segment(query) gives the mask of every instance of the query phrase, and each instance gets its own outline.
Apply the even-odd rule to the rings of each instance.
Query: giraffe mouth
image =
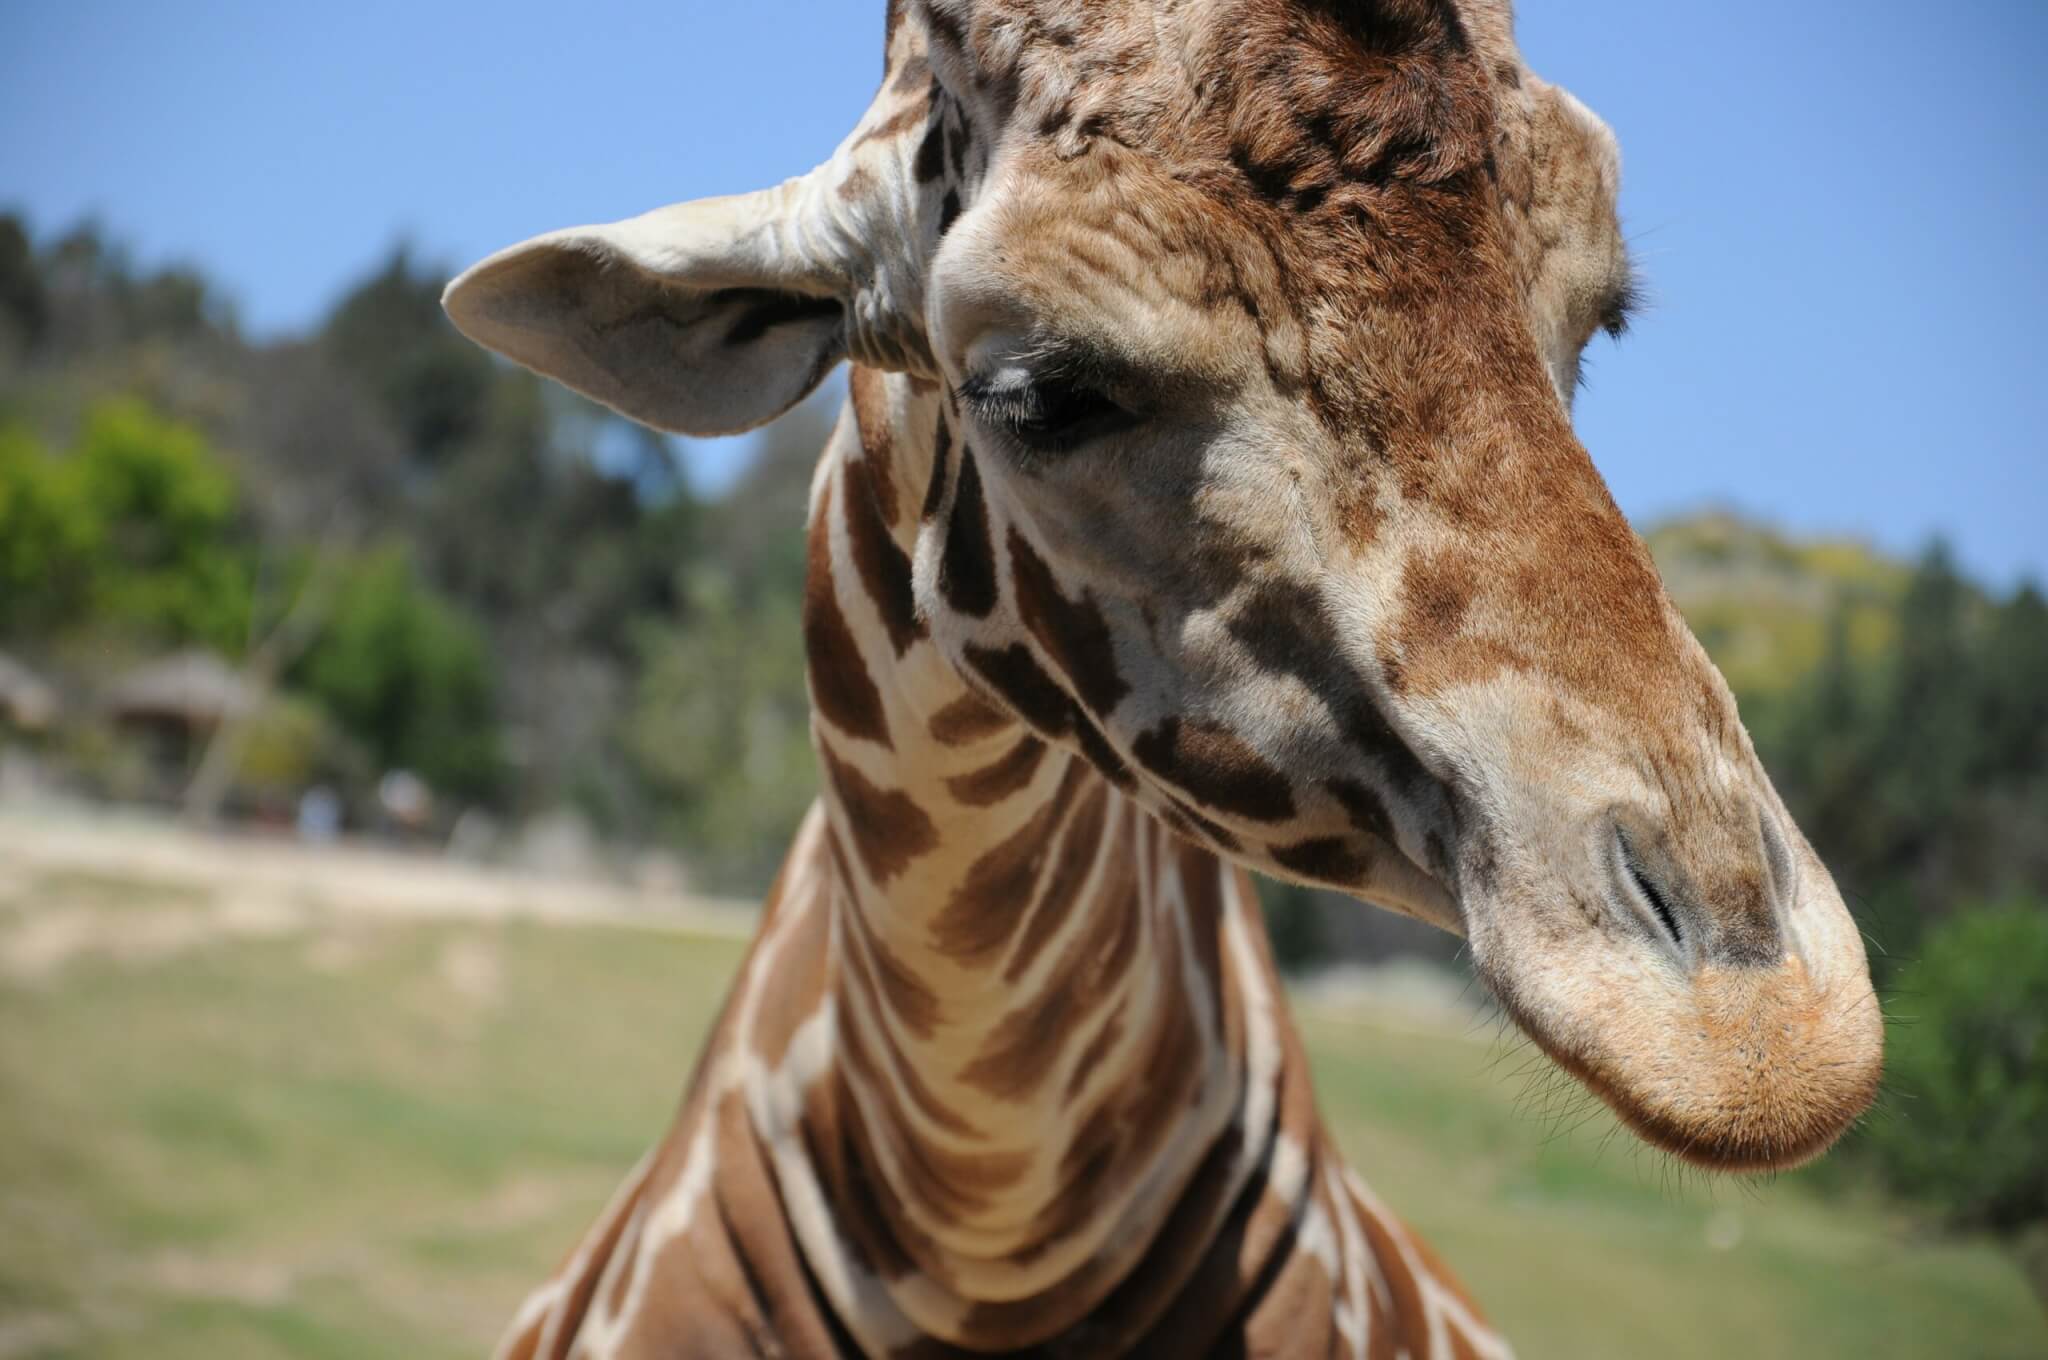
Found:
[[[1882,1068],[1882,1018],[1865,973],[1831,979],[1815,976],[1795,954],[1769,966],[1705,966],[1677,980],[1667,970],[1638,968],[1622,956],[1567,970],[1543,968],[1519,977],[1497,966],[1481,966],[1488,984],[1521,1030],[1552,1060],[1592,1092],[1643,1140],[1688,1163],[1713,1171],[1748,1173],[1794,1168],[1822,1154],[1869,1108],[1878,1090]]]

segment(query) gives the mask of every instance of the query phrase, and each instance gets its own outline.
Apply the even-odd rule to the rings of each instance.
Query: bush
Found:
[[[315,698],[383,769],[407,768],[441,791],[486,801],[500,791],[504,769],[497,741],[491,660],[481,628],[458,607],[424,585],[405,549],[393,545],[370,553],[349,568],[318,638],[289,676],[292,687]]]
[[[95,534],[62,463],[52,457],[34,437],[20,428],[0,428],[0,638],[45,631],[77,613],[83,571]]]
[[[87,567],[92,611],[100,618],[168,642],[198,642],[233,656],[246,644],[251,600],[250,568],[240,533],[237,488],[224,463],[197,431],[161,417],[136,401],[109,401],[94,410],[67,467],[92,536]]]
[[[198,642],[232,656],[246,643],[251,595],[249,557],[243,539],[236,485],[223,462],[198,431],[159,416],[141,403],[114,399],[92,409],[76,447],[59,457],[20,429],[0,430],[0,635],[16,639],[96,625],[157,646]]]
[[[642,779],[667,812],[665,829],[677,839],[702,881],[717,890],[755,890],[771,876],[816,787],[797,602],[793,592],[766,592],[751,601],[735,594],[730,581],[714,572],[686,578],[687,623],[648,627],[642,640],[645,656],[625,739]]]
[[[235,769],[235,784],[248,793],[287,798],[315,782],[340,779],[344,772],[359,781],[368,778],[368,771],[349,770],[347,744],[321,706],[297,695],[276,695],[248,720]]]
[[[1326,958],[1326,946],[1317,912],[1315,890],[1259,876],[1255,880],[1275,961],[1282,972],[1291,975],[1308,971]],[[1376,910],[1360,903],[1359,910]]]
[[[1898,1024],[1890,1030],[1889,1083],[1895,1104],[1891,1117],[1871,1127],[1868,1141],[1882,1174],[1896,1189],[1935,1204],[1957,1224],[2011,1232],[2048,1220],[2048,904],[2033,902],[1962,912],[1928,934],[1923,954],[1899,974]]]

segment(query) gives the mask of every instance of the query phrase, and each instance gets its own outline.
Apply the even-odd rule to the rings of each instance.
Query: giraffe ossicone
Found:
[[[1444,1268],[1342,1164],[1321,1124],[1243,868],[1342,890],[1466,935],[1476,966],[1522,1030],[1654,1145],[1712,1169],[1770,1169],[1814,1157],[1870,1104],[1881,1067],[1881,1021],[1854,923],[1757,762],[1726,686],[1677,614],[1569,425],[1581,351],[1597,329],[1620,330],[1632,284],[1615,213],[1619,153],[1603,123],[1524,67],[1498,0],[891,0],[881,93],[824,166],[770,190],[544,236],[485,260],[449,286],[449,314],[479,341],[651,425],[703,435],[745,429],[778,415],[850,359],[850,399],[812,487],[804,626],[823,794],[798,835],[674,1127],[507,1336],[504,1355],[1500,1355],[1506,1350]]]

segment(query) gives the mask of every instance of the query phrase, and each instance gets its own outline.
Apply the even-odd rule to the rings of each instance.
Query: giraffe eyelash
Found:
[[[1057,371],[1015,381],[1003,381],[980,375],[968,378],[956,391],[956,397],[977,421],[1008,436],[1028,452],[1043,455],[1064,454],[1086,440],[1132,425],[1139,418],[1083,377],[1068,371]]]
[[[1644,289],[1634,268],[1630,265],[1600,315],[1599,326],[1611,339],[1619,340],[1627,333],[1633,320],[1644,304]]]

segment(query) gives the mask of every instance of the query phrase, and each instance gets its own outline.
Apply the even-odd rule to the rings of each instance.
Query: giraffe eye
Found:
[[[1046,455],[1063,454],[1087,441],[1134,425],[1139,417],[1085,379],[1058,373],[1040,375],[1014,372],[968,378],[958,389],[959,400],[979,422],[1003,434],[1030,453]]]

